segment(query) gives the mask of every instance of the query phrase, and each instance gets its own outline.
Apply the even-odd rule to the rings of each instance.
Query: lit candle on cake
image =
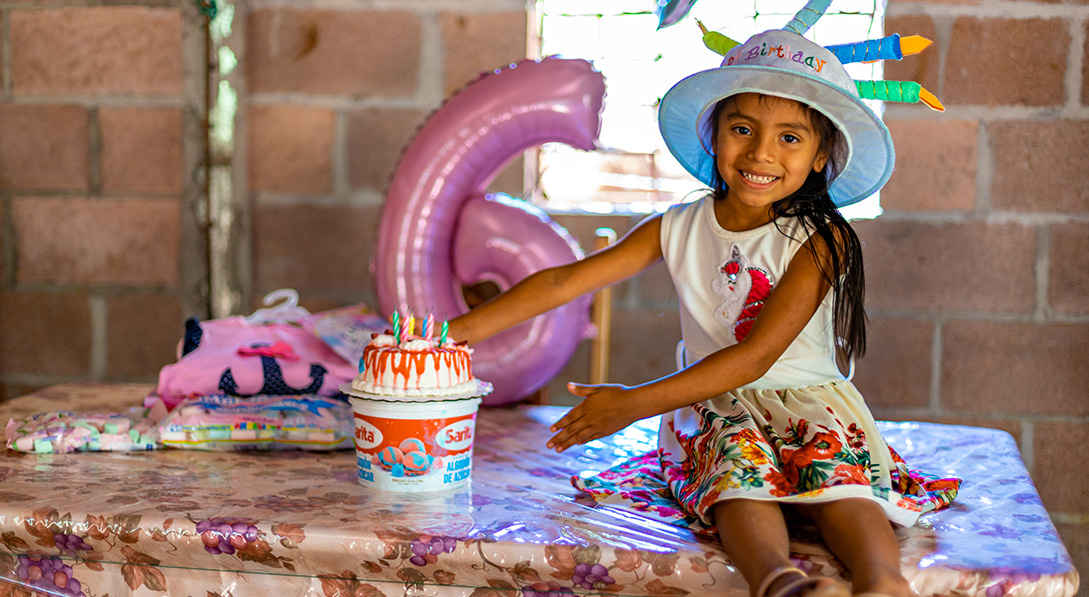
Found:
[[[433,336],[434,318],[433,314],[428,314],[430,315],[424,317],[423,324],[423,328],[422,332],[425,340],[429,342],[432,340]]]

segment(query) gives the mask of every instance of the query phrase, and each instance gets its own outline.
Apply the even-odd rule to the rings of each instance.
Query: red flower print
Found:
[[[864,485],[869,485],[869,481],[862,466],[846,464],[841,464],[835,467],[832,479],[830,479],[829,485],[853,484]]]
[[[808,433],[809,424],[807,420],[801,419],[796,422],[789,418],[786,430],[787,438],[787,443],[793,445],[801,445],[805,437]]]
[[[796,452],[803,452],[805,457],[809,459],[810,463],[814,460],[827,460],[832,458],[842,447],[842,442],[833,433],[825,432],[818,432],[801,448]]]
[[[801,471],[811,465],[813,461],[809,454],[802,449],[792,450],[784,448],[781,452],[781,464],[782,474],[791,485],[796,487],[799,482]]]
[[[856,423],[852,423],[848,428],[848,445],[855,450],[865,450],[867,446],[865,433]]]
[[[794,486],[783,474],[775,470],[771,470],[762,478],[773,486],[770,492],[773,496],[780,497],[790,496],[793,492]]]

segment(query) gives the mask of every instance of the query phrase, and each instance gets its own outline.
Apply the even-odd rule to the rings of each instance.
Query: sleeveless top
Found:
[[[751,230],[736,233],[722,228],[715,219],[713,198],[709,195],[700,200],[671,207],[663,216],[661,224],[661,249],[678,295],[685,363],[691,364],[724,347],[735,344],[744,338],[767,298],[781,279],[796,252],[809,237],[809,233],[797,218],[782,218]],[[830,289],[817,311],[801,332],[766,374],[758,380],[739,389],[778,389],[814,386],[845,379],[835,361],[832,294]]]

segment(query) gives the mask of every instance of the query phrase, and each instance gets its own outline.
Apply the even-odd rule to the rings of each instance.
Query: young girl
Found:
[[[887,182],[895,156],[887,129],[856,95],[854,83],[833,54],[792,31],[761,33],[728,53],[722,67],[694,74],[675,85],[660,102],[660,126],[668,147],[682,165],[713,189],[706,197],[644,220],[620,241],[575,263],[537,272],[499,296],[451,322],[450,335],[475,342],[580,296],[635,275],[664,259],[679,296],[685,367],[675,373],[637,386],[568,384],[570,392],[584,399],[557,422],[546,445],[559,451],[611,434],[640,419],[662,414],[658,451],[663,473],[681,507],[716,527],[726,552],[756,595],[850,595],[845,585],[827,578],[811,578],[791,564],[785,511],[810,517],[832,551],[850,571],[853,592],[907,597],[912,590],[900,571],[899,547],[891,524],[912,525],[923,510],[941,505],[955,495],[955,482],[936,500],[912,480],[902,462],[883,440],[862,397],[837,366],[837,348],[846,361],[863,353],[865,346],[861,242],[836,209],[867,197]]]

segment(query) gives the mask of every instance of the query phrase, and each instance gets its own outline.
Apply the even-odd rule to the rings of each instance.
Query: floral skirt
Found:
[[[959,479],[942,479],[914,471],[884,442],[861,395],[848,380],[817,386],[783,390],[738,390],[662,415],[658,449],[589,478],[573,477],[574,486],[593,495],[598,502],[617,504],[656,515],[671,523],[703,531],[713,525],[712,507],[723,500],[741,498],[792,503],[815,503],[847,498],[863,498],[879,503],[889,520],[900,526],[912,526],[920,514],[945,507],[957,496]]]

